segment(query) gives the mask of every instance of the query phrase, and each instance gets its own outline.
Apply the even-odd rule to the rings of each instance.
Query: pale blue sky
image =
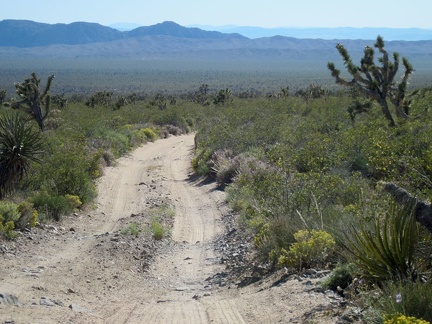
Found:
[[[414,27],[432,29],[432,0],[411,0],[407,1],[399,0],[360,0],[356,1],[342,0],[268,0],[264,1],[252,0],[150,0],[21,0],[17,1],[7,0],[0,0],[0,20],[7,19],[25,19],[48,23],[68,23],[76,21],[96,22],[105,25],[122,22],[135,23],[146,26],[169,20],[185,26],[195,24],[221,26],[230,24],[244,26],[277,27],[378,27],[403,28]]]

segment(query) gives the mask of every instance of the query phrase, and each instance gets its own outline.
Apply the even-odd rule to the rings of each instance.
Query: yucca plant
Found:
[[[40,162],[38,155],[42,152],[43,146],[43,142],[39,131],[37,131],[29,124],[27,124],[25,118],[17,112],[10,115],[5,115],[0,117],[0,198],[13,190],[18,181],[22,179],[24,175],[28,172],[31,162]]]
[[[343,245],[348,258],[353,263],[363,272],[363,276],[373,281],[380,281],[388,279],[409,279],[413,280],[417,277],[418,273],[421,268],[421,263],[416,257],[419,247],[419,232],[418,225],[413,216],[413,204],[400,206],[395,203],[391,203],[388,212],[381,218],[377,217],[371,229],[361,224],[356,228],[353,226],[352,230],[345,233],[345,242]]]

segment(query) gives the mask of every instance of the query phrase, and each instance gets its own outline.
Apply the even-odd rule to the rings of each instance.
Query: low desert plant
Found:
[[[158,139],[158,135],[151,129],[149,128],[145,128],[140,130],[145,136],[147,140],[153,142],[157,140]]]
[[[353,279],[354,268],[355,268],[353,264],[349,263],[350,264],[341,264],[335,267],[328,277],[320,285],[325,289],[329,289],[334,291],[338,291],[338,287],[344,289],[352,283]]]
[[[153,221],[151,224],[152,231],[154,239],[156,240],[160,240],[164,237],[165,231],[163,225],[159,222],[157,221]]]
[[[432,323],[432,289],[430,282],[421,282],[419,280],[415,282],[409,281],[389,281],[382,283],[382,288],[378,288],[366,291],[360,295],[360,302],[363,302],[366,309],[368,309],[368,313],[373,313],[375,318],[380,314],[385,323]]]
[[[282,249],[282,253],[278,262],[280,266],[284,266],[293,267],[301,269],[310,266],[323,264],[332,253],[335,247],[335,241],[330,234],[322,230],[301,230],[294,234],[296,242],[292,244],[288,250]]]
[[[142,230],[139,224],[135,222],[132,222],[125,228],[121,230],[121,234],[126,235],[130,235],[136,237],[140,234]]]
[[[43,213],[47,218],[51,218],[56,221],[60,221],[62,216],[72,212],[77,206],[76,204],[80,201],[74,198],[75,196],[67,195],[68,197],[64,196],[50,195],[44,192],[40,192],[32,197],[31,200],[35,209],[40,213]]]
[[[394,315],[384,316],[383,321],[384,324],[428,324],[431,322],[411,316],[407,316],[400,314],[396,314]]]
[[[4,235],[7,239],[12,239],[16,238],[18,234],[14,231],[15,227],[15,225],[13,221],[10,221],[4,222],[4,220],[1,214],[0,215],[0,234]]]
[[[36,225],[37,221],[37,210],[35,216],[35,211],[33,208],[33,204],[28,201],[25,201],[16,207],[19,213],[19,218],[15,223],[16,227],[19,228],[26,228],[33,227]]]
[[[11,202],[1,201],[0,202],[0,215],[2,215],[3,221],[3,223],[6,223],[10,221],[15,222],[20,218],[19,206],[16,204]]]

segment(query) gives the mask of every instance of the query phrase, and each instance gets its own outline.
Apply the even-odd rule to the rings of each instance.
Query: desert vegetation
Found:
[[[13,239],[21,229],[52,220],[57,221],[77,208],[89,208],[96,194],[93,182],[103,174],[104,166],[112,165],[116,159],[138,146],[155,139],[196,131],[196,144],[192,166],[198,175],[214,178],[220,188],[226,190],[228,203],[239,215],[239,222],[253,238],[257,260],[276,269],[283,267],[301,272],[309,268],[326,268],[334,271],[323,284],[324,289],[332,289],[363,309],[363,319],[369,323],[388,323],[432,321],[430,279],[430,229],[416,219],[418,202],[426,203],[432,194],[432,127],[429,121],[431,115],[432,87],[413,88],[407,84],[414,68],[403,58],[404,73],[398,75],[399,55],[394,53],[391,63],[380,37],[373,46],[366,48],[360,64],[356,65],[342,45],[337,47],[349,76],[342,76],[335,63],[329,63],[328,84],[305,78],[310,83],[281,83],[270,91],[256,91],[256,85],[245,83],[236,90],[231,85],[215,86],[210,71],[207,78],[178,92],[161,87],[158,92],[143,94],[117,93],[113,90],[96,89],[91,93],[69,93],[50,101],[50,92],[59,78],[49,78],[44,87],[36,74],[24,78],[24,82],[17,85],[16,95],[3,96],[0,114],[0,231],[6,239]],[[22,96],[25,90],[40,95],[34,100],[45,112],[38,117],[28,111],[29,105]],[[156,240],[166,235],[157,212],[152,217],[151,229]],[[124,232],[137,236],[141,230],[138,224],[131,224]],[[405,200],[391,190],[389,184],[409,195]],[[336,87],[331,76],[339,83],[347,87]],[[375,57],[374,46],[382,56]],[[121,83],[127,83],[127,77],[121,76]]]

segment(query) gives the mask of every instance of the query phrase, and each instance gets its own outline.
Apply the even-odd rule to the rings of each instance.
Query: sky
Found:
[[[432,29],[432,0],[364,0],[358,1],[336,0],[211,0],[107,0],[0,0],[0,20],[9,19],[22,19],[45,23],[69,23],[78,21],[95,22],[104,25],[109,25],[117,23],[134,23],[144,26],[152,25],[165,21],[173,21],[183,26],[200,25],[225,26],[223,25],[254,26],[270,28],[281,27],[361,27],[416,28]]]

